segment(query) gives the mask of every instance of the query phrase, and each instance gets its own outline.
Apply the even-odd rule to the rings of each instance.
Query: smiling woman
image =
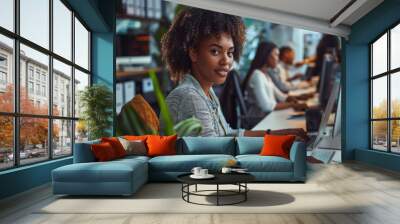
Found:
[[[245,38],[245,27],[240,17],[225,14],[196,8],[186,8],[176,17],[169,30],[162,38],[162,56],[164,61],[167,65],[172,80],[179,82],[179,85],[170,93],[166,99],[173,121],[176,123],[191,117],[195,117],[200,120],[203,128],[200,136],[263,136],[265,131],[249,131],[242,129],[232,129],[225,119],[219,101],[212,88],[213,85],[218,85],[224,83],[232,67],[234,60],[239,60],[242,51]],[[306,136],[304,130],[293,129],[289,130],[280,130],[274,132],[277,134],[294,134],[304,137]]]
[[[178,15],[171,26],[169,30],[162,39],[162,47],[163,59],[167,64],[172,80],[180,82],[179,86],[172,91],[166,99],[174,124],[193,116],[197,118],[201,121],[203,128],[201,136],[210,136],[243,135],[244,130],[233,130],[226,121],[222,113],[218,99],[211,87],[215,84],[220,84],[224,83],[235,59],[239,59],[245,37],[244,26],[240,18],[235,16],[194,8],[187,8]]]

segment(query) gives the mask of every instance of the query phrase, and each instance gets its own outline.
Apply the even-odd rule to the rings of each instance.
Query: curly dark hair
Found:
[[[239,60],[242,50],[245,37],[245,28],[242,20],[240,17],[196,8],[187,7],[178,14],[175,18],[167,33],[164,34],[161,41],[161,47],[162,59],[165,62],[170,73],[171,79],[174,81],[178,81],[182,79],[184,74],[190,72],[191,68],[191,61],[188,53],[190,48],[196,49],[202,40],[213,35],[218,36],[223,33],[228,33],[232,38],[235,50],[233,54],[235,60]]]

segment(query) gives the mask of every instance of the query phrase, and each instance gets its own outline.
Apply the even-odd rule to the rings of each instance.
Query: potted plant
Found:
[[[88,136],[89,140],[100,138],[106,136],[110,136],[110,133],[106,130],[109,130],[112,125],[112,119],[113,95],[109,88],[102,84],[96,84],[87,87],[79,94],[80,98],[79,105],[82,110],[81,119],[84,121],[80,121],[79,124],[84,124],[87,128]]]

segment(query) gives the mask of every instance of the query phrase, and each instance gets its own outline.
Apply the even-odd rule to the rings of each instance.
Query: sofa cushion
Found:
[[[118,158],[118,157],[115,152],[115,151],[110,143],[106,142],[104,142],[97,144],[93,144],[91,145],[91,149],[96,159],[96,161],[100,161],[100,162],[113,160]]]
[[[101,142],[98,138],[98,140],[89,141],[87,142],[75,143],[74,151],[73,156],[73,162],[76,163],[95,162],[96,160],[92,151],[91,150],[91,145],[94,144],[98,144]]]
[[[154,157],[155,156],[171,155],[175,155],[176,153],[176,145],[177,135],[168,136],[150,135],[146,138],[146,142],[148,150],[148,156]]]
[[[124,148],[125,152],[126,150],[126,155],[139,155],[143,156],[147,155],[147,150],[146,146],[145,141],[137,140],[127,140],[124,138],[120,137],[118,138]]]
[[[148,136],[149,135],[134,136],[136,135],[124,135],[126,136],[121,136],[125,139],[131,141],[138,140],[142,141],[146,141],[146,140]]]
[[[238,161],[241,168],[247,168],[249,172],[292,172],[293,170],[293,165],[292,161],[289,160],[282,157],[272,156],[249,155],[239,155],[235,157]]]
[[[236,139],[237,143],[236,148],[236,155],[253,154],[258,154],[260,153],[264,143],[264,138],[262,137],[237,137]]]
[[[290,150],[292,145],[295,140],[296,136],[294,135],[272,135],[266,134],[264,137],[264,144],[262,149],[260,153],[260,155],[265,156],[279,156],[288,159],[290,159],[289,154],[290,154]]]
[[[182,137],[178,142],[177,150],[177,154],[191,155],[208,154],[216,154],[235,155],[235,146],[234,137]]]
[[[53,170],[53,181],[64,182],[128,182],[132,181],[132,176],[134,172],[142,172],[146,170],[143,167],[147,166],[146,162],[138,159],[132,159],[128,160],[121,159],[123,160],[117,160],[105,162],[79,163],[67,165]]]
[[[114,151],[117,158],[121,158],[126,156],[126,152],[123,146],[117,137],[104,137],[100,140],[103,142],[108,142],[112,147]]]
[[[210,154],[208,155],[183,155],[167,156],[163,156],[155,157],[149,160],[149,169],[151,172],[158,171],[168,172],[172,171],[177,172],[191,172],[192,167],[202,167],[208,169],[212,172],[218,171],[226,164],[229,159],[236,159],[230,155],[222,155]]]

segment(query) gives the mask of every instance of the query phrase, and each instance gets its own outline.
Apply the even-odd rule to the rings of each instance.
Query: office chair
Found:
[[[232,70],[229,74],[225,84],[223,92],[221,95],[221,106],[225,117],[228,122],[234,128],[241,128],[250,129],[265,117],[258,117],[249,115],[242,91],[241,87],[241,83],[239,74],[236,70]]]

